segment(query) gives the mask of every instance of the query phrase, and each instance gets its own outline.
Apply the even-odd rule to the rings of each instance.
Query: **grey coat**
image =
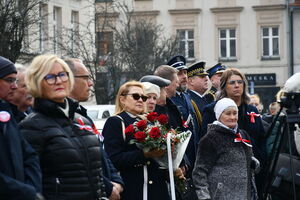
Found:
[[[233,142],[236,137],[234,132],[221,126],[214,124],[210,124],[208,127],[208,132],[200,141],[195,166],[193,173],[193,179],[198,197],[198,199],[231,200],[251,200],[251,187],[252,173],[250,168],[252,153],[252,148],[247,146],[241,142]],[[245,137],[249,138],[246,132],[240,130],[239,132]]]

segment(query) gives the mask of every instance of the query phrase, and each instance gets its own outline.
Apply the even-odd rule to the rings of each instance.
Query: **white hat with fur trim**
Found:
[[[146,95],[152,93],[156,94],[158,99],[160,95],[160,87],[156,85],[149,82],[143,82],[142,85],[143,83]]]

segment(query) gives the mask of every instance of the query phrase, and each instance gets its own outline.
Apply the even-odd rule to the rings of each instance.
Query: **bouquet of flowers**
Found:
[[[191,136],[191,132],[190,131],[178,133],[180,132],[176,129],[169,128],[166,126],[168,123],[168,116],[164,114],[159,114],[155,112],[150,112],[152,113],[147,114],[146,119],[138,121],[133,124],[129,125],[125,130],[125,135],[132,135],[134,139],[130,140],[130,144],[136,144],[138,148],[143,149],[144,152],[148,152],[152,150],[167,150],[167,137],[170,133],[172,153],[173,168],[177,169],[182,159]],[[162,155],[164,156],[158,158],[154,158],[157,163],[159,164],[161,168],[168,169],[168,158],[167,154]]]

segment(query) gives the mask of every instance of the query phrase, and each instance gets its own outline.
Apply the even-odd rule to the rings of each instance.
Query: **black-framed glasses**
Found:
[[[243,80],[232,80],[227,83],[230,85],[235,85],[237,82],[238,84],[239,85],[243,84]]]
[[[43,78],[45,79],[47,83],[51,85],[56,83],[57,81],[58,76],[62,82],[65,82],[69,80],[69,76],[68,72],[62,71],[64,72],[61,72],[57,74],[48,74]]]
[[[18,80],[17,78],[13,77],[9,77],[5,78],[1,78],[1,79],[10,84],[17,84]]]
[[[123,94],[123,96],[130,95],[132,96],[134,100],[139,100],[141,98],[143,102],[146,102],[148,98],[147,96],[138,94],[139,93],[131,93],[127,94]]]
[[[76,75],[73,77],[77,78],[81,78],[85,80],[85,81],[89,81],[92,80],[92,76],[90,75]]]

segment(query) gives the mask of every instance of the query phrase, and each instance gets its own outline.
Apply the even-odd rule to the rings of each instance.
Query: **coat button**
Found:
[[[152,163],[149,161],[147,161],[147,165],[150,165]]]
[[[149,184],[153,184],[153,181],[151,180],[150,179]]]

